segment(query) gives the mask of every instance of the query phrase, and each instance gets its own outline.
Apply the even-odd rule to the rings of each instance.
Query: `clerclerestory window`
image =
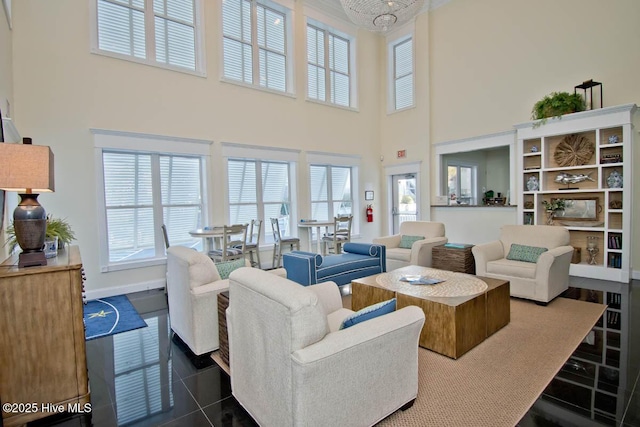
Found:
[[[182,71],[190,71],[204,75],[204,65],[202,43],[202,29],[200,23],[201,0],[94,0],[92,11],[94,26],[92,45],[93,52],[146,64]]]
[[[291,10],[275,2],[264,0],[224,0],[222,4],[223,50],[223,79],[229,81],[279,92],[293,92],[291,52]]]

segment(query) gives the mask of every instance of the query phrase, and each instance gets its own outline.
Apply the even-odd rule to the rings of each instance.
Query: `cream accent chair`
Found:
[[[260,426],[371,426],[400,408],[407,409],[416,397],[418,390],[418,338],[424,322],[424,312],[413,305],[338,331],[339,325],[353,311],[343,308],[339,288],[332,282],[304,286],[257,269],[241,268],[231,273],[229,305],[227,312],[232,393]]]
[[[475,259],[476,275],[510,281],[510,296],[534,300],[543,306],[568,288],[570,262],[573,254],[573,248],[570,244],[570,233],[566,228],[557,226],[535,225],[506,225],[501,228],[500,240],[475,246],[471,249]],[[517,261],[506,259],[513,243],[523,245],[548,248],[548,250],[540,255],[536,263]]]
[[[219,348],[217,297],[219,293],[229,289],[229,279],[221,279],[215,264],[206,254],[181,246],[170,246],[167,250],[167,293],[171,328],[188,346],[197,355],[208,353]],[[269,272],[286,277],[286,270],[279,269]],[[245,260],[245,265],[250,266],[249,260]]]
[[[391,271],[404,266],[415,265],[426,267],[431,267],[432,263],[432,247],[447,244],[447,239],[445,236],[445,228],[444,223],[424,221],[405,221],[400,224],[399,234],[372,239],[374,244],[382,244],[386,246],[387,267],[387,271]],[[403,235],[410,236],[423,236],[426,238],[413,243],[411,249],[399,247]]]

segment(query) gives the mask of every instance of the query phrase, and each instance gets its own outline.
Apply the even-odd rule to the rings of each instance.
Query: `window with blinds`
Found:
[[[288,163],[282,162],[241,159],[228,159],[228,181],[229,215],[230,223],[249,223],[253,219],[263,219],[261,242],[274,243],[270,225],[270,218],[279,218],[282,233],[290,236],[291,226],[290,206],[291,200],[289,180],[290,172],[290,167]]]
[[[202,227],[203,200],[202,195],[202,158],[196,157],[150,153],[140,153],[103,150],[102,154],[108,252],[108,262],[113,263],[157,258],[164,256],[165,248],[161,230],[161,224],[166,225],[170,244],[198,248],[201,244],[201,240],[192,238],[188,231]]]
[[[307,61],[308,75],[307,94],[308,98],[343,106],[351,107],[351,72],[350,68],[351,56],[351,43],[349,39],[338,35],[328,29],[323,29],[308,23],[307,28]]]
[[[200,72],[198,57],[201,53],[197,41],[198,23],[196,0],[155,0],[151,1],[139,0],[97,0],[97,46],[93,47],[100,53],[115,54],[120,57],[129,57],[148,64],[175,67]]]
[[[287,92],[288,78],[288,58],[287,31],[290,24],[289,15],[281,6],[267,2],[258,2],[254,0],[225,0],[222,5],[223,45],[223,76],[231,80],[283,92]]]
[[[338,215],[346,215],[353,214],[353,198],[351,182],[352,168],[348,167],[325,165],[310,165],[311,218],[319,220],[331,220]]]
[[[394,109],[399,110],[414,106],[414,66],[412,38],[407,38],[393,44],[393,87]]]

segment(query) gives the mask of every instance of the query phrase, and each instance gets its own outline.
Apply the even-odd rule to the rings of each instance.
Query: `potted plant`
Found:
[[[75,239],[75,235],[66,219],[54,218],[50,215],[47,215],[47,219],[46,240],[55,240],[57,237],[58,245],[58,249],[61,249]],[[18,244],[15,234],[15,230],[12,222],[7,228],[6,232],[7,238],[5,245],[9,245],[9,253],[13,253]]]
[[[553,218],[556,212],[565,209],[565,199],[552,199],[551,201],[543,200],[542,203],[544,205],[547,216],[547,225],[553,225]]]
[[[534,120],[541,120],[537,124],[538,126],[546,123],[546,118],[553,117],[559,118],[565,114],[583,111],[586,109],[585,99],[581,95],[576,93],[572,94],[565,92],[553,92],[534,104],[531,118]]]

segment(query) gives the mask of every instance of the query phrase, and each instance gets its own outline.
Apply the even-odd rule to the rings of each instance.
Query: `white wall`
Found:
[[[255,90],[218,81],[221,43],[220,1],[204,1],[207,77],[205,78],[114,59],[90,53],[89,1],[59,0],[48,2],[24,0],[14,3],[13,61],[16,122],[22,135],[32,137],[35,144],[51,145],[56,161],[56,193],[39,197],[46,210],[56,216],[67,217],[76,232],[88,278],[86,287],[91,292],[136,283],[152,287],[164,278],[164,266],[100,274],[98,265],[96,179],[93,163],[94,151],[90,128],[117,130],[208,140],[213,140],[210,187],[214,188],[211,223],[225,222],[226,213],[222,201],[224,190],[220,173],[223,165],[220,153],[220,142],[229,142],[358,155],[362,158],[359,181],[371,183],[376,192],[380,192],[378,107],[379,101],[378,44],[375,36],[366,32],[359,32],[357,44],[360,112],[325,106],[305,101],[306,76],[305,29],[301,2],[296,2],[294,29],[296,88],[297,96],[293,98]],[[304,207],[310,195],[304,184],[307,173],[300,166],[298,204]],[[379,234],[380,222],[361,226],[363,240]],[[364,193],[355,195],[364,203]]]

